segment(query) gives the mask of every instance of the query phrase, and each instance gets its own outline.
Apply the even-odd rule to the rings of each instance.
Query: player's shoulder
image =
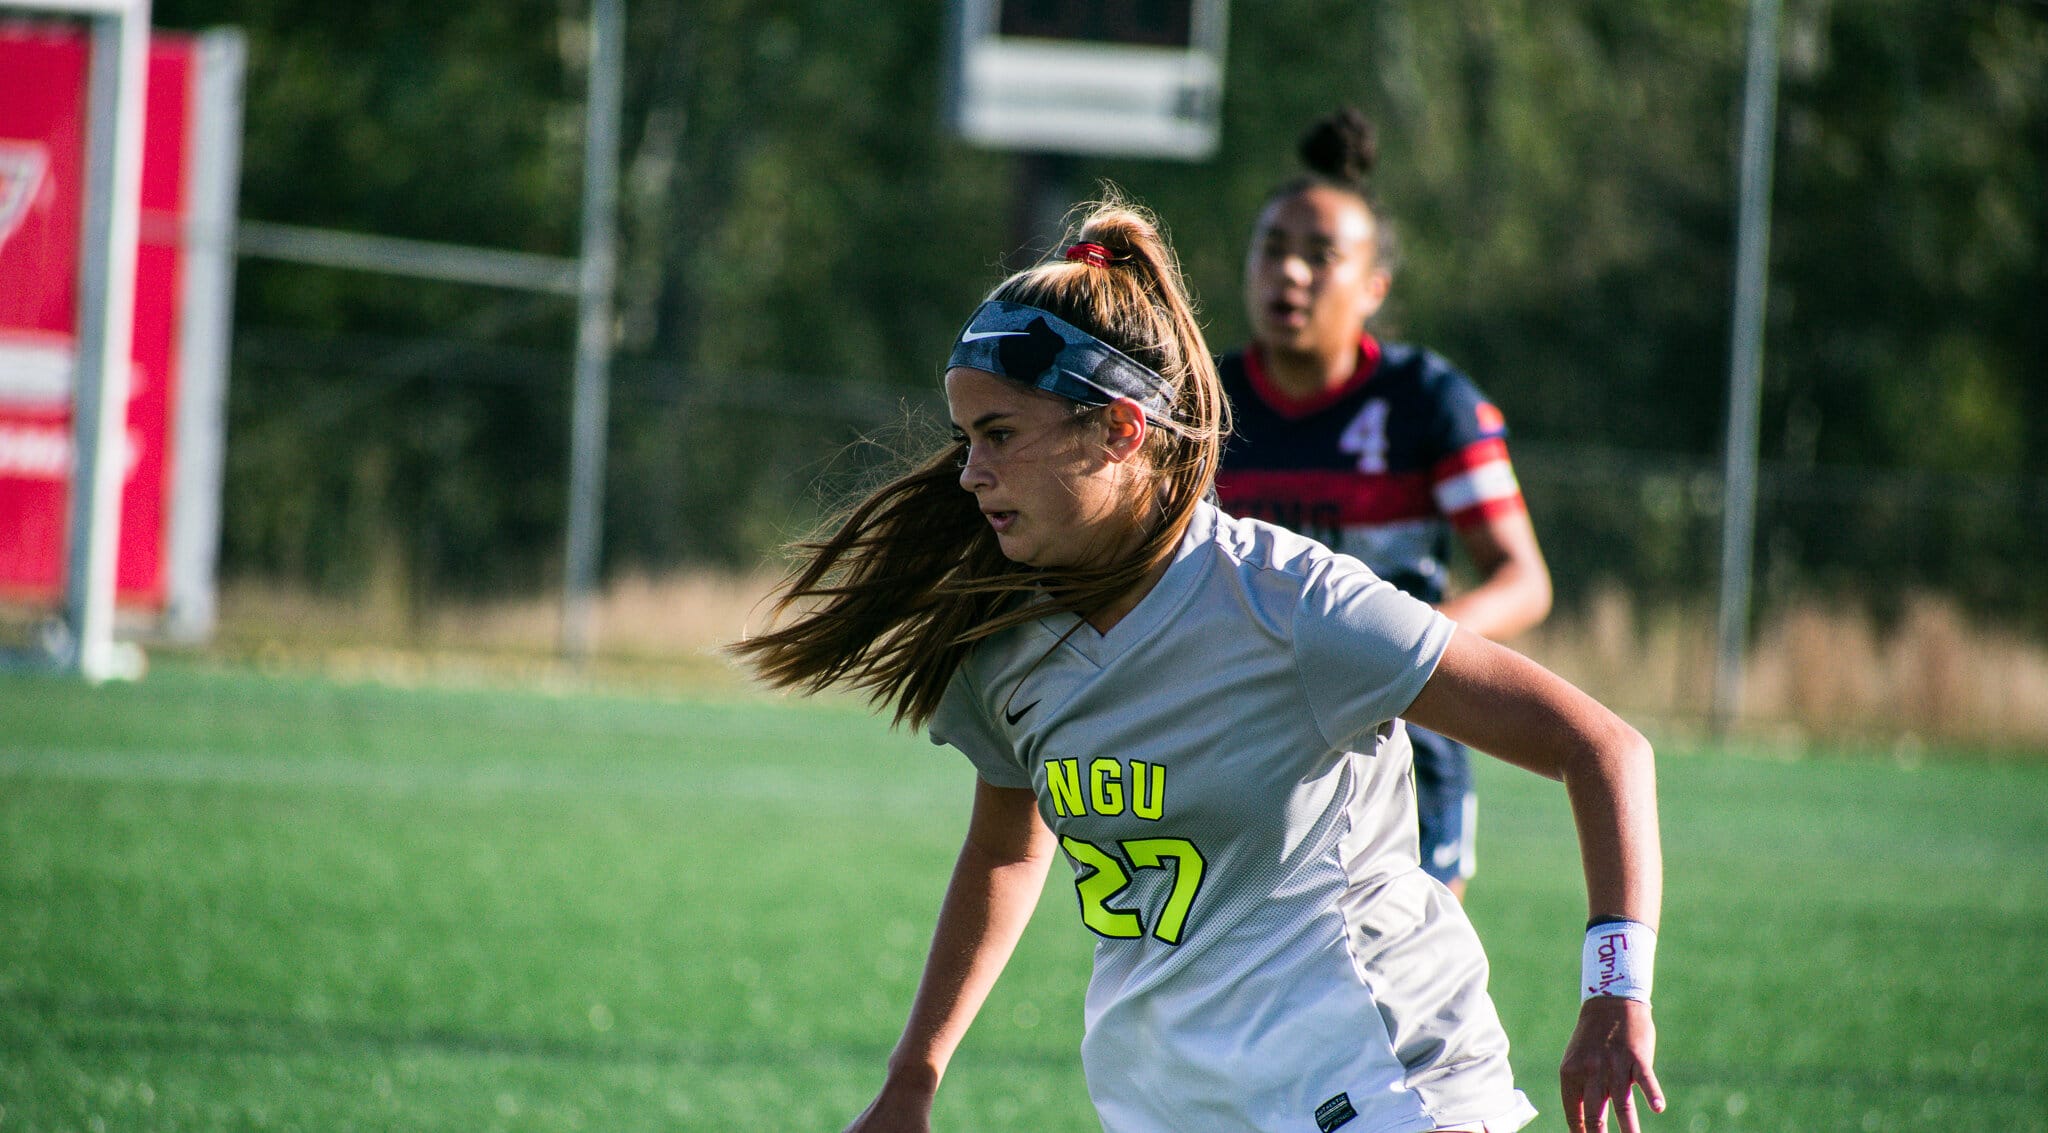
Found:
[[[1399,383],[1409,391],[1414,410],[1446,433],[1446,443],[1458,445],[1478,440],[1506,436],[1506,420],[1501,411],[1472,378],[1441,355],[1422,347],[1405,344],[1385,344],[1382,362],[1390,374],[1400,375]]]
[[[1262,520],[1237,517],[1205,505],[1204,512],[1213,519],[1213,527],[1207,534],[1208,551],[1227,565],[1257,571],[1271,570],[1292,573],[1302,569],[1314,550],[1321,545],[1288,529]]]
[[[1239,588],[1289,602],[1308,590],[1329,585],[1332,580],[1355,574],[1377,579],[1362,562],[1285,527],[1259,519],[1235,517],[1209,507],[1214,519],[1207,538],[1210,552]]]
[[[1442,355],[1425,347],[1407,343],[1389,342],[1381,344],[1382,355],[1381,368],[1385,375],[1440,397],[1484,398],[1477,383],[1464,371]]]

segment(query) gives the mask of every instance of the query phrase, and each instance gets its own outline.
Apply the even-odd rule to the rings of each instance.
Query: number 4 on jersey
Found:
[[[1367,474],[1382,474],[1388,471],[1387,455],[1388,451],[1387,424],[1390,410],[1388,402],[1380,397],[1368,401],[1346,428],[1339,441],[1340,450],[1357,457],[1357,471]]]
[[[1122,858],[1092,843],[1068,836],[1061,838],[1062,847],[1076,865],[1085,869],[1075,880],[1084,924],[1099,935],[1116,939],[1136,939],[1145,934],[1144,924],[1140,914],[1110,907],[1108,901],[1127,888],[1132,880],[1125,861],[1134,869],[1166,868],[1169,861],[1173,862],[1174,884],[1152,928],[1152,935],[1166,944],[1179,944],[1203,877],[1205,862],[1199,850],[1188,840],[1175,838],[1147,838],[1119,842]]]

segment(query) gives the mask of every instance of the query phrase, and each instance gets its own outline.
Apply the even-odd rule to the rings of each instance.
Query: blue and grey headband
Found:
[[[993,373],[1087,406],[1102,406],[1121,396],[1136,401],[1153,422],[1177,428],[1172,416],[1173,389],[1159,374],[1085,331],[1038,307],[992,299],[979,307],[960,334],[948,359],[948,368],[963,367]]]

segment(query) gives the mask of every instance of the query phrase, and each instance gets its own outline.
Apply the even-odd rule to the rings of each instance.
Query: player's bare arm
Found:
[[[1591,919],[1619,918],[1654,932],[1659,922],[1662,876],[1653,755],[1648,741],[1615,714],[1533,661],[1462,628],[1454,636],[1434,674],[1404,716],[1490,754],[1566,784],[1579,837]],[[1655,1031],[1648,1002],[1595,994],[1586,999],[1559,1074],[1568,1125],[1575,1133],[1604,1129],[1606,1110],[1612,1106],[1619,1129],[1639,1133],[1632,1088],[1640,1087],[1652,1110],[1662,1112],[1665,1100],[1653,1070]]]
[[[978,779],[968,831],[942,905],[926,965],[902,1037],[889,1061],[885,1083],[875,1102],[848,1126],[848,1133],[928,1130],[930,1107],[947,1065],[1016,946],[1041,893],[1054,851],[1053,837],[1040,818],[1032,791],[995,787]]]
[[[1449,598],[1439,607],[1445,614],[1479,635],[1498,641],[1509,640],[1541,623],[1550,611],[1553,595],[1549,571],[1528,512],[1519,509],[1489,516],[1479,522],[1457,528],[1459,542],[1479,581],[1470,589]]]

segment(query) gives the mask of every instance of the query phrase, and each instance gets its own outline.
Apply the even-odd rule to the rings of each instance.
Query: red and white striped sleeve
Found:
[[[1432,490],[1438,509],[1458,528],[1470,527],[1498,517],[1525,511],[1525,503],[1502,436],[1493,436],[1471,443],[1438,462],[1432,469]]]

